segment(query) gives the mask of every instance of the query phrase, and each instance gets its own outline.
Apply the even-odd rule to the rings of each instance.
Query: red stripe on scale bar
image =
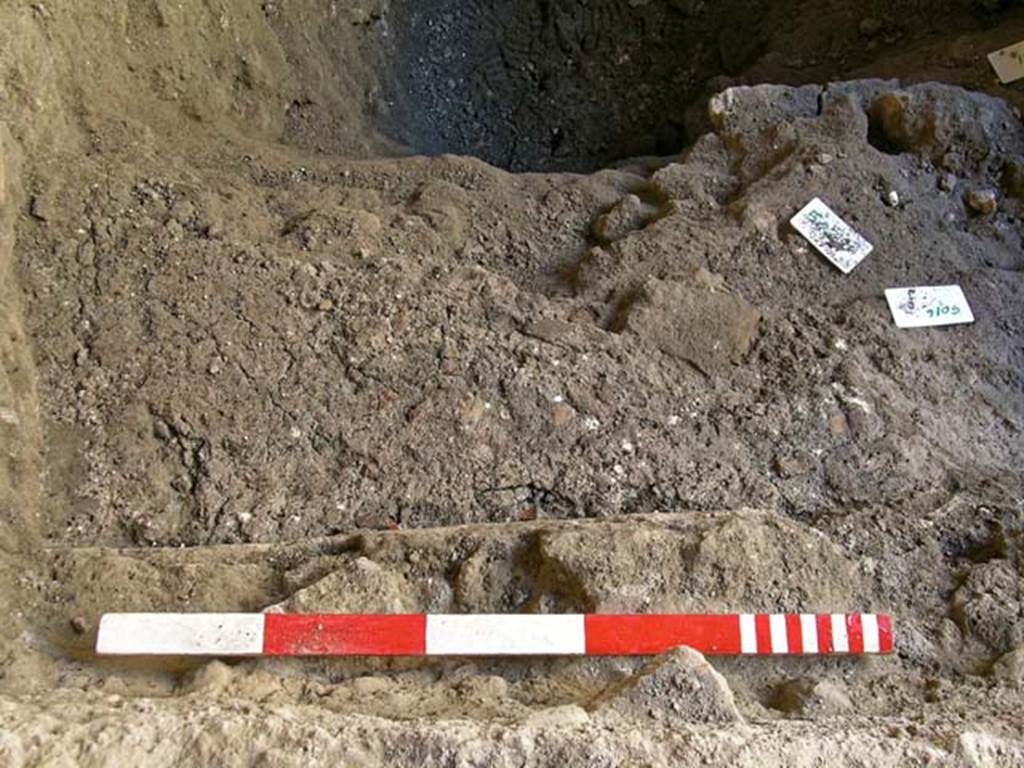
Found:
[[[277,614],[269,613],[265,618],[263,654],[270,656],[419,656],[425,654],[426,620],[425,615],[383,615]]]
[[[587,655],[639,655],[658,654],[683,645],[697,649],[706,655],[735,655],[740,653],[739,617],[735,615],[620,615],[592,614],[585,617],[586,651]]]
[[[96,650],[99,655],[298,656],[469,656],[652,655],[685,645],[707,655],[754,655],[885,654],[893,651],[893,626],[891,616],[872,614],[654,614],[647,615],[561,614],[486,615],[476,614],[427,615],[337,614],[182,614],[134,613],[104,615],[100,622]]]

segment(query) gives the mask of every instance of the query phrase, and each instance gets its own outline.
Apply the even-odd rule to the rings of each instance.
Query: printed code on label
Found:
[[[872,252],[873,246],[855,231],[821,200],[816,197],[790,221],[794,228],[804,237],[824,256],[845,274],[849,274],[858,264]]]

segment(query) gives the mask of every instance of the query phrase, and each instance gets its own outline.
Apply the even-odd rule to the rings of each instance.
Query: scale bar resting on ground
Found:
[[[887,654],[893,650],[893,623],[890,616],[870,613],[832,614],[676,614],[454,615],[176,613],[110,613],[101,618],[96,649],[99,655],[160,656],[188,655],[211,656],[550,656],[561,655],[624,656],[657,654],[685,644],[706,655],[776,655]]]

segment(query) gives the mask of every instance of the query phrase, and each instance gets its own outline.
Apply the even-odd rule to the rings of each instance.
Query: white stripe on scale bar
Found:
[[[861,619],[863,635],[863,651],[866,653],[880,653],[880,637],[878,621],[876,614],[862,614]]]
[[[750,614],[743,614],[739,615],[740,629],[741,654],[757,654],[756,624],[754,615]]]
[[[786,620],[785,615],[779,614],[771,614],[769,618],[770,635],[772,654],[785,654],[789,653]]]
[[[189,614],[121,613],[101,616],[95,652],[101,655],[188,655],[245,656],[262,654],[264,641],[264,616],[260,614],[229,614],[199,613]]]
[[[583,655],[586,650],[585,623],[583,615],[428,615],[426,621],[426,655]]]
[[[845,614],[831,614],[832,634],[832,644],[834,653],[849,653],[849,644],[847,626],[847,618]]]
[[[804,654],[817,654],[819,651],[819,647],[817,625],[817,617],[813,614],[800,614],[800,620],[802,643],[802,650]]]

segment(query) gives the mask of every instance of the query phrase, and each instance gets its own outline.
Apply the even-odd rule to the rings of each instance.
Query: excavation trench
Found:
[[[1021,89],[996,84],[985,54],[1024,38],[1022,4],[987,0],[671,0],[118,0],[0,4],[0,409],[0,720],[0,765],[436,765],[1010,765],[1024,750],[1021,711],[1024,371],[1024,134]],[[647,680],[642,662],[617,659],[284,660],[147,666],[94,657],[97,624],[103,612],[250,613],[266,610],[299,613],[894,613],[898,653],[868,662],[844,658],[714,659],[725,680],[707,688],[678,657]],[[876,247],[851,275],[838,272],[787,224],[815,196]],[[897,329],[884,290],[957,283],[977,322],[945,328]],[[715,725],[688,704],[717,691],[747,726]]]

